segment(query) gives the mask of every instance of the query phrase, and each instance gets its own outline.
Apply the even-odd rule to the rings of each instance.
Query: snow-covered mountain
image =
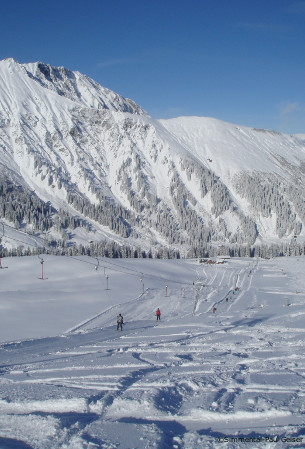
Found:
[[[140,106],[101,86],[86,76],[61,67],[55,68],[43,63],[20,64],[12,59],[0,61],[0,164],[1,168],[0,191],[0,220],[21,229],[27,233],[41,231],[55,239],[62,237],[66,240],[85,244],[103,239],[146,249],[162,246],[184,249],[208,245],[248,245],[289,241],[297,235],[301,242],[305,234],[304,178],[305,166],[305,136],[293,136],[239,126],[208,118],[191,117],[168,120],[153,120]],[[5,245],[13,245],[15,241],[6,238]]]

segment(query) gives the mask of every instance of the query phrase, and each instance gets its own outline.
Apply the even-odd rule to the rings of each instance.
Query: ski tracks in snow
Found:
[[[0,445],[7,449],[11,443],[23,449],[128,449],[137,448],[176,449],[231,448],[231,443],[218,443],[217,439],[229,435],[261,435],[267,437],[286,434],[299,435],[303,424],[303,408],[305,360],[301,342],[305,332],[300,330],[285,340],[282,336],[283,328],[272,324],[273,314],[258,307],[257,300],[264,290],[270,290],[269,268],[256,263],[251,269],[240,263],[233,262],[228,268],[221,266],[211,272],[210,280],[202,285],[195,315],[190,314],[195,301],[191,287],[184,298],[178,298],[178,290],[169,298],[158,296],[158,291],[150,290],[126,304],[118,304],[79,324],[63,336],[2,345],[0,353],[1,366]],[[122,332],[112,327],[99,327],[122,306],[133,309],[133,320],[129,319]],[[163,314],[161,322],[143,319],[143,309],[160,304],[162,299],[164,311],[175,311],[181,306],[181,313],[174,319]],[[227,303],[225,293],[233,291],[236,287],[240,288]],[[216,315],[209,312],[211,304],[218,304]],[[276,449],[287,447],[279,441],[271,446]],[[241,443],[234,444],[234,448],[247,447]],[[257,443],[256,448],[267,446]],[[208,302],[204,296],[208,290]]]

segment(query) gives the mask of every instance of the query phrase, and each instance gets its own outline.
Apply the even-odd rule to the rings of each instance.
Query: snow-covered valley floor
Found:
[[[305,355],[304,351],[305,323],[305,258],[253,259],[232,259],[216,265],[199,264],[196,260],[126,260],[100,259],[98,269],[96,259],[44,256],[43,277],[39,257],[30,257],[3,259],[1,265],[9,268],[0,270],[0,375],[0,449],[7,449],[129,449],[278,448],[305,448]],[[116,331],[116,315],[123,313],[125,323],[122,331]],[[161,321],[157,323],[155,313],[159,306],[162,312]]]

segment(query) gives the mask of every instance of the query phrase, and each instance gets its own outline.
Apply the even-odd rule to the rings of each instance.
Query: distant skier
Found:
[[[213,313],[216,313],[216,309],[217,311],[216,307],[213,307]]]
[[[118,331],[120,327],[121,330],[122,332],[123,324],[123,315],[122,317],[121,312],[117,317],[117,329]]]
[[[156,312],[157,321],[158,320],[162,319],[161,318],[161,312],[159,308],[158,308]]]

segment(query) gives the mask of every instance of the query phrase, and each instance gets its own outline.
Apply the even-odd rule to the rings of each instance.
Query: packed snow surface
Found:
[[[304,346],[305,300],[305,258],[215,260],[214,264],[200,263],[196,260],[102,259],[43,256],[43,262],[37,257],[3,259],[0,273],[1,307],[0,345],[0,447],[23,449],[127,449],[280,448],[300,448],[305,446],[304,386],[305,366]],[[120,311],[124,317],[123,331],[116,330],[116,317]],[[157,322],[155,312],[160,307],[162,320]]]

